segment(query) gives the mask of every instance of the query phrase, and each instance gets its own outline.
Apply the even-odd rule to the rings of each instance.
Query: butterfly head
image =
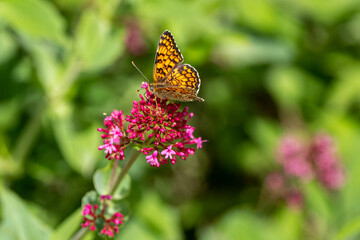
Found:
[[[150,92],[154,93],[154,84],[153,83],[149,83],[149,88]]]

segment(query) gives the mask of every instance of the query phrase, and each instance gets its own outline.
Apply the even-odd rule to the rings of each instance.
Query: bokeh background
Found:
[[[196,128],[194,135],[209,140],[190,159],[158,168],[150,167],[142,155],[129,172],[133,182],[131,192],[127,200],[132,213],[130,219],[121,230],[117,239],[309,239],[360,239],[360,59],[360,0],[210,0],[183,1],[107,0],[0,0],[0,159],[1,239],[67,239],[79,228],[81,220],[81,200],[85,193],[93,189],[92,177],[95,171],[109,163],[97,148],[102,143],[97,127],[102,127],[103,113],[118,109],[129,115],[133,100],[139,100],[137,91],[144,80],[130,62],[134,62],[151,81],[155,53],[160,34],[167,29],[171,31],[187,63],[197,68],[202,81],[199,96],[205,98],[206,102],[184,103],[195,115],[191,122]],[[293,138],[293,144],[308,146],[318,134],[324,134],[331,140],[330,153],[340,171],[341,176],[335,187],[330,189],[315,176],[303,179],[300,173],[296,176],[291,175],[279,156],[284,139]],[[297,191],[291,198],[284,193],[285,185]],[[268,178],[275,173],[281,178]],[[90,234],[87,239],[98,238]]]

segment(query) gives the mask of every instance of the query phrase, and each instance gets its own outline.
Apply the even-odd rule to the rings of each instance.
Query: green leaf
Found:
[[[0,66],[3,62],[4,63],[10,59],[15,53],[16,49],[16,45],[13,38],[11,36],[8,32],[4,31],[2,24],[0,22],[0,53],[1,51],[0,60]]]
[[[49,1],[39,0],[13,0],[9,1],[0,1],[0,18],[2,18],[15,29],[18,33],[27,35],[27,36],[32,38],[46,39],[59,44],[64,44],[66,41],[64,20],[53,5]]]
[[[98,205],[100,204],[99,197],[100,197],[98,193],[96,191],[92,190],[92,191],[87,192],[82,199],[82,206],[84,206],[89,203],[89,204],[94,205]]]
[[[303,212],[300,210],[296,209],[292,209],[288,207],[283,207],[274,217],[273,226],[272,230],[273,229],[278,232],[281,237],[281,238],[278,239],[302,239],[301,237],[303,233],[304,226],[303,222],[304,222]]]
[[[57,240],[70,239],[76,231],[80,229],[80,224],[82,220],[83,217],[81,213],[81,209],[77,209],[58,226],[55,230],[51,236],[50,240]]]
[[[200,240],[210,240],[221,239],[225,240],[240,239],[264,240],[275,239],[280,239],[278,233],[268,224],[262,219],[256,217],[256,215],[248,211],[240,210],[236,209],[232,209],[219,219],[218,219],[216,223],[207,227],[200,232]]]
[[[106,67],[114,61],[116,57],[118,57],[123,50],[121,41],[122,33],[111,28],[110,22],[92,9],[88,9],[82,16],[76,32],[76,48],[83,63],[84,69],[86,71],[99,71]]]
[[[75,132],[75,128],[70,116],[70,106],[68,106],[66,102],[59,101],[58,103],[54,103],[56,107],[52,108],[49,112],[51,119],[56,139],[64,156],[66,160],[73,169],[78,172],[84,175],[90,175],[93,171],[95,167],[97,161],[97,157],[99,153],[98,149],[99,141],[99,135],[94,125],[82,131]]]
[[[293,67],[287,67],[283,66],[281,67],[277,67],[272,69],[269,73],[268,78],[266,82],[269,91],[280,106],[290,109],[297,108],[306,93],[305,89],[304,75],[297,69]]]
[[[96,171],[93,178],[94,184],[94,186],[97,192],[102,195],[108,195],[109,193],[110,180],[113,173],[112,174],[113,169],[112,164],[108,164],[107,166],[103,168]],[[124,199],[129,193],[131,186],[131,179],[129,175],[127,174],[123,179],[122,181],[115,191],[114,195],[113,193],[113,198],[116,200]],[[114,176],[114,182],[116,177],[117,176],[118,176],[121,170],[121,168],[117,166]]]
[[[124,227],[119,230],[119,234],[117,234],[115,238],[119,240],[130,239],[152,240],[160,240],[165,238],[161,238],[152,232],[152,229],[147,227],[138,217],[134,216],[131,220],[130,222],[126,223]],[[177,238],[180,239],[182,238]]]
[[[151,236],[157,236],[157,239],[182,239],[180,228],[179,213],[176,209],[164,203],[157,193],[149,192],[142,197],[142,201],[138,203],[137,210],[134,215],[140,218],[144,224],[144,228],[148,228],[152,232]],[[164,223],[167,225],[164,228]]]
[[[255,65],[267,63],[283,63],[291,60],[294,54],[292,49],[288,44],[270,40],[259,39],[253,38],[255,39],[250,38],[244,34],[242,35],[238,34],[236,35],[229,35],[222,39],[220,43],[217,46],[214,51],[214,56],[216,57],[217,61],[226,66],[235,68],[242,67],[250,65]]]
[[[348,223],[338,232],[333,239],[336,240],[342,240],[355,239],[359,239],[360,235],[360,218],[356,218]]]
[[[1,189],[2,216],[2,220],[3,219],[0,231],[0,239],[15,240],[45,240],[49,239],[51,232],[50,228],[46,224],[42,222],[34,215],[30,212],[28,206],[16,195],[12,192],[6,189]]]

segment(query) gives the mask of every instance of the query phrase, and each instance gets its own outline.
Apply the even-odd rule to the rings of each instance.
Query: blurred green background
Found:
[[[134,62],[151,79],[155,52],[160,35],[166,29],[171,31],[187,63],[196,67],[202,80],[199,94],[206,102],[185,103],[195,115],[190,124],[196,127],[195,135],[209,141],[189,159],[157,168],[150,167],[142,155],[130,171],[132,187],[128,202],[132,212],[130,220],[120,231],[117,239],[217,239],[360,239],[360,233],[360,107],[360,0],[210,0],[183,1],[107,0],[0,0],[0,186],[1,214],[0,239],[67,239],[79,229],[81,218],[80,206],[82,195],[93,189],[92,176],[95,170],[106,165],[108,161],[97,148],[101,143],[100,133],[96,129],[102,126],[103,114],[118,108],[128,115],[143,79],[130,62]],[[309,135],[319,131],[327,132],[334,138],[346,172],[345,184],[338,192],[327,192],[314,181],[302,186],[305,202],[301,210],[290,208],[285,202],[265,203],[268,198],[262,195],[263,181],[267,174],[277,168],[276,150],[281,137],[288,132]]]

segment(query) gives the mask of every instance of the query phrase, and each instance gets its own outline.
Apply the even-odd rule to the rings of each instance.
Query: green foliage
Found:
[[[94,185],[96,192],[102,195],[109,195],[110,191],[109,186],[113,185],[114,183],[109,184],[111,180],[110,180],[112,175],[116,176],[120,174],[121,168],[119,167],[116,168],[116,171],[113,172],[112,164],[108,164],[107,166],[103,168],[96,171],[93,177]],[[116,189],[114,193],[115,194],[112,194],[114,199],[119,200],[124,199],[129,193],[131,186],[131,179],[129,175],[125,175],[124,179],[122,180],[120,184]]]
[[[31,239],[35,239],[44,240],[49,238],[51,231],[48,226],[32,213],[26,203],[22,200],[16,195],[14,193],[3,188],[1,191],[2,214],[7,217],[3,220],[0,231],[0,235],[1,239],[18,240],[16,239],[24,240]]]
[[[112,167],[97,148],[101,143],[100,133],[95,130],[102,126],[103,114],[118,108],[128,114],[143,79],[130,63],[134,62],[151,79],[155,50],[160,35],[166,28],[172,32],[186,62],[196,67],[202,80],[199,95],[205,99],[205,103],[185,103],[195,115],[192,121],[198,135],[207,140],[202,151],[188,160],[156,169],[149,167],[143,155],[138,159],[116,192],[113,210],[121,208],[126,214],[127,220],[116,239],[358,239],[360,235],[360,187],[360,165],[358,147],[360,143],[360,67],[360,0],[329,1],[321,0],[292,1],[288,0],[185,1],[103,0],[2,0],[0,4],[0,194],[1,206],[0,239],[69,239],[79,229],[82,220],[80,202],[98,201],[98,194],[107,194]],[[301,186],[305,199],[303,211],[290,208],[283,202],[272,202],[270,198],[263,195],[263,181],[268,173],[279,168],[276,158],[278,142],[284,134],[293,132],[306,137],[318,132],[327,132],[334,138],[346,174],[344,187],[335,193],[323,189],[319,183],[312,181]],[[132,47],[142,42],[141,52],[134,52]],[[133,30],[138,34],[137,39],[130,41],[129,35]],[[87,233],[85,239],[97,238],[95,234]]]

